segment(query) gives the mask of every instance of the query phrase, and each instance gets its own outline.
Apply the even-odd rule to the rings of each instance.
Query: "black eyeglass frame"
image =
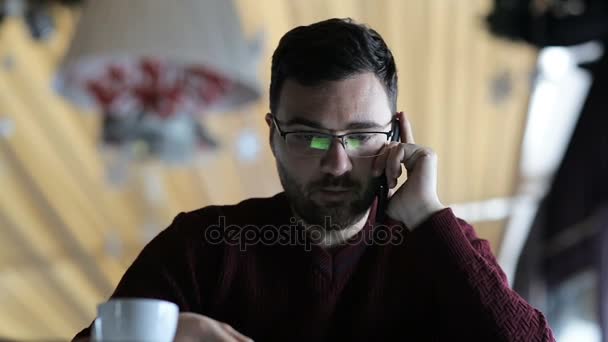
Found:
[[[397,115],[394,115],[389,123],[391,124],[391,130],[387,132],[385,131],[367,131],[351,132],[339,135],[323,132],[311,130],[305,130],[283,131],[279,125],[279,121],[271,112],[270,115],[273,122],[279,134],[285,142],[287,135],[295,133],[301,134],[302,133],[307,133],[316,134],[324,136],[331,137],[331,141],[339,140],[343,147],[345,147],[345,140],[348,136],[362,134],[383,134],[387,137],[386,141],[389,142],[398,129],[398,123],[399,123]],[[373,156],[358,157],[360,158],[373,157],[377,155],[371,155]]]

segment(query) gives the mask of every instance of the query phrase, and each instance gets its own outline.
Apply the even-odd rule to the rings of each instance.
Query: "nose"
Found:
[[[329,149],[325,154],[321,160],[321,171],[324,173],[330,174],[333,176],[340,176],[352,170],[352,164],[350,159],[344,147],[338,139],[335,139],[332,143]]]

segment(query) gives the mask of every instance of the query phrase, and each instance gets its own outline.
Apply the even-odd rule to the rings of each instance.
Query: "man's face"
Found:
[[[294,154],[287,148],[286,144],[274,127],[270,117],[266,117],[271,130],[270,142],[276,161],[281,183],[297,214],[308,223],[322,225],[327,217],[331,218],[332,227],[326,229],[343,229],[360,220],[370,207],[374,199],[379,180],[372,175],[372,166],[375,157],[351,157],[336,138],[324,154],[312,157]],[[361,73],[339,81],[326,82],[314,87],[304,86],[292,80],[286,80],[281,91],[277,112],[273,113],[278,120],[282,131],[286,132],[303,130],[337,134],[342,134],[351,132],[390,131],[392,115],[386,93],[381,83],[373,73]]]

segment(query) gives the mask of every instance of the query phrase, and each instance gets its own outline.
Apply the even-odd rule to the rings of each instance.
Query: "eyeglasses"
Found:
[[[272,114],[272,120],[280,135],[284,140],[288,151],[298,155],[311,157],[324,155],[330,148],[333,142],[338,139],[349,156],[358,158],[378,156],[382,148],[391,138],[394,133],[395,119],[391,120],[392,127],[390,132],[354,132],[338,135],[321,132],[311,131],[284,131],[280,128],[278,119]]]

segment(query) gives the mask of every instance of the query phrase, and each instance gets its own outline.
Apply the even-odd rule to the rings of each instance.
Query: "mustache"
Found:
[[[347,175],[336,177],[328,175],[310,184],[310,188],[315,189],[330,187],[353,188],[359,187],[359,183],[355,181],[349,176]]]

